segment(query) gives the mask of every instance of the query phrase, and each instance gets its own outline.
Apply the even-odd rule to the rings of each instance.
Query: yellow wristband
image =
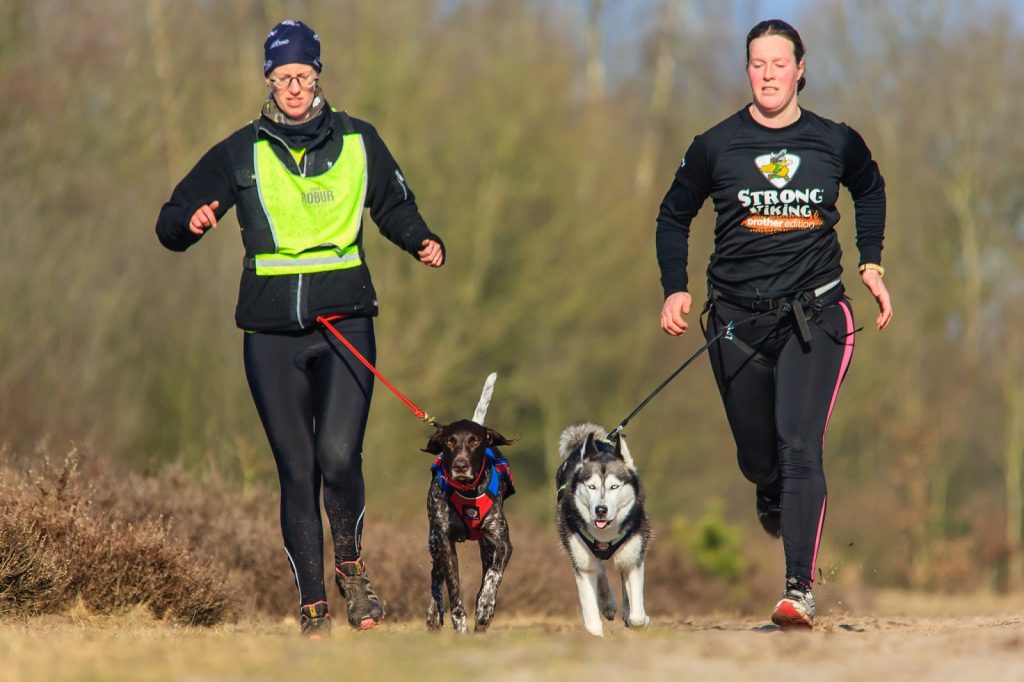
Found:
[[[864,263],[859,266],[859,272],[863,273],[867,270],[874,270],[879,273],[880,277],[884,277],[885,273],[885,269],[881,265],[874,263]]]

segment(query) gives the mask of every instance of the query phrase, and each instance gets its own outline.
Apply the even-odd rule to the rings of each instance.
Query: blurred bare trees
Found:
[[[692,137],[745,104],[742,34],[762,16],[749,15],[751,3],[651,3],[649,24],[609,30],[601,19],[620,3],[407,0],[171,2],[8,0],[0,6],[0,80],[9,96],[0,111],[1,199],[7,226],[0,281],[3,327],[0,333],[0,440],[25,454],[44,438],[87,441],[137,464],[181,459],[243,480],[272,476],[271,460],[246,389],[232,315],[241,250],[231,218],[184,256],[163,251],[151,231],[158,210],[175,182],[208,147],[256,115],[262,101],[261,46],[267,29],[287,14],[306,18],[323,39],[323,86],[331,104],[374,122],[399,160],[429,222],[447,241],[449,264],[430,272],[377,236],[369,222],[366,246],[382,302],[377,334],[381,369],[417,402],[443,419],[467,414],[488,371],[500,372],[489,422],[522,440],[507,453],[516,466],[519,512],[547,519],[557,435],[569,420],[590,419],[612,426],[699,344],[698,338],[668,339],[657,328],[660,293],[652,236],[658,203]],[[1024,36],[996,12],[966,17],[953,2],[878,6],[852,17],[840,2],[822,3],[800,28],[808,48],[808,86],[802,104],[861,131],[887,176],[890,204],[885,260],[896,305],[895,325],[884,334],[863,331],[826,446],[833,512],[826,537],[834,561],[881,583],[940,588],[1020,585],[1024,410],[1024,140],[1019,121]],[[698,513],[712,495],[729,500],[725,515],[748,525],[752,516],[751,492],[741,479],[710,372],[700,364],[687,371],[634,421],[629,433],[656,514]],[[419,511],[427,461],[418,451],[428,434],[385,390],[377,390],[365,453],[373,513],[402,515]],[[690,276],[699,301],[714,217],[708,205],[693,227]],[[861,324],[870,325],[874,306],[853,275],[846,280]],[[612,36],[639,58],[633,69],[610,68]],[[408,505],[373,510],[376,487],[389,484]],[[841,227],[849,273],[857,261],[850,206]]]

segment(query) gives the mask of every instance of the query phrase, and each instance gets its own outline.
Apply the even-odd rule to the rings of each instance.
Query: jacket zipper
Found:
[[[295,302],[295,307],[294,309],[296,321],[300,329],[305,329],[301,314],[301,308],[303,281],[303,276],[301,272],[297,276],[297,282]],[[308,150],[303,155],[301,167],[296,163],[296,167],[301,177],[306,177],[308,154]],[[277,141],[287,150],[289,149],[288,145],[279,137],[271,133],[265,129],[261,130],[269,137]]]

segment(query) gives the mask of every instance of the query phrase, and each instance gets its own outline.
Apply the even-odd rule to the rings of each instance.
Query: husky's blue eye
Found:
[[[622,486],[619,484],[614,484],[610,486],[610,489],[615,490]]]
[[[592,484],[588,484],[587,487],[591,490],[596,490],[596,485]]]

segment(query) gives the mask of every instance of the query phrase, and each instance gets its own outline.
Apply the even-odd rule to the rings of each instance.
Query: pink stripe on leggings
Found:
[[[835,387],[831,399],[822,436],[822,452],[824,452],[824,443],[828,425],[837,399],[840,386],[847,371],[851,360],[854,346],[853,321],[852,314],[845,300],[840,300],[839,305],[844,312],[846,323],[846,333],[843,356]],[[816,534],[810,578],[813,583],[816,572],[816,564],[822,533],[827,503],[827,495],[823,500]]]

